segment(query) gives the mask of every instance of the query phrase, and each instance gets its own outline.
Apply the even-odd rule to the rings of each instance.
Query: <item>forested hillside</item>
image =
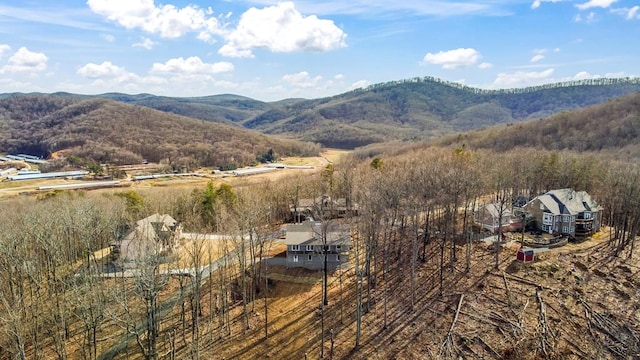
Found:
[[[610,100],[605,103],[578,110],[564,112],[541,120],[532,120],[512,125],[491,127],[485,130],[474,131],[444,138],[436,143],[447,145],[463,145],[473,148],[481,148],[499,151],[506,151],[521,147],[529,147],[552,150],[592,151],[606,151],[614,153],[624,151],[633,156],[640,156],[639,138],[640,134],[640,93]]]
[[[22,152],[46,157],[52,153],[59,151],[100,162],[108,162],[116,164],[138,163],[145,159],[151,162],[164,161],[168,164],[187,168],[201,165],[214,166],[238,166],[250,164],[260,155],[271,149],[278,155],[306,155],[317,154],[319,149],[316,145],[303,143],[295,140],[281,139],[238,127],[202,121],[152,109],[103,99],[82,100],[72,97],[62,97],[42,95],[8,97],[0,100],[0,152]]]
[[[623,95],[640,91],[640,79],[606,79],[554,84],[531,88],[500,90],[483,90],[441,81],[437,79],[426,77],[375,85],[333,97],[306,101],[276,107],[244,122],[244,126],[270,133],[298,134],[301,138],[335,146],[350,148],[384,140],[410,140],[432,138],[449,133],[481,128],[495,124],[510,123],[533,118],[542,118],[562,111],[576,109],[595,104]],[[343,135],[335,134],[338,127]],[[333,128],[335,132],[326,136]]]
[[[577,109],[596,104],[621,96],[640,91],[640,78],[616,79],[597,79],[560,83],[528,88],[495,90],[484,90],[444,81],[430,77],[424,77],[378,84],[331,97],[307,100],[301,99],[289,99],[268,103],[234,95],[221,95],[186,98],[164,97],[147,94],[132,95],[113,93],[92,96],[58,93],[63,97],[75,99],[102,98],[149,107],[159,110],[208,121],[239,125],[271,134],[285,134],[289,137],[320,143],[325,146],[349,149],[368,144],[392,140],[415,140],[432,138],[456,132],[482,128],[497,124],[513,123],[528,119],[540,119],[563,111]],[[0,99],[11,94],[0,94]]]
[[[134,95],[129,95],[113,93],[99,95],[101,97],[122,102],[144,106],[163,111],[203,120],[224,123],[229,125],[239,123],[246,119],[259,114],[270,109],[272,107],[267,103],[241,96],[235,95],[217,95],[201,97],[180,98],[174,97],[156,96],[148,94]]]
[[[0,359],[24,358],[143,359],[475,359],[636,359],[640,354],[640,278],[640,258],[636,240],[640,230],[640,190],[638,165],[561,152],[521,150],[508,153],[441,148],[416,148],[401,154],[362,161],[346,160],[326,167],[315,175],[235,187],[227,183],[185,188],[141,188],[112,193],[52,193],[47,196],[2,199],[0,209],[0,330]],[[591,239],[538,255],[535,263],[523,264],[514,260],[520,234],[504,235],[504,247],[496,248],[478,240],[488,235],[472,224],[473,208],[491,198],[509,205],[511,199],[561,187],[588,191],[604,209],[602,223],[606,228]],[[350,224],[353,241],[347,268],[328,273],[326,303],[323,298],[322,271],[313,272],[260,261],[284,251],[278,226],[297,199],[321,197],[348,198],[358,205],[359,216],[342,219],[322,219],[322,225]],[[139,271],[112,271],[108,249],[142,218],[157,212],[170,214],[181,222],[185,231],[193,234],[218,233],[226,237],[197,236],[181,240],[168,256],[154,247],[131,263]]]

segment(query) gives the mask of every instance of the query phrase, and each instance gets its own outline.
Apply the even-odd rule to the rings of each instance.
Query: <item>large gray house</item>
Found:
[[[286,237],[284,242],[287,246],[286,257],[286,267],[301,267],[314,270],[318,270],[324,268],[324,257],[326,250],[327,262],[327,268],[332,270],[347,264],[349,260],[349,251],[351,246],[350,227],[347,225],[341,225],[334,222],[320,222],[306,221],[299,224],[288,224],[286,231]]]
[[[596,203],[588,193],[584,191],[576,191],[567,188],[563,189],[552,190],[536,197],[523,206],[521,209],[535,219],[539,229],[544,232],[551,233],[564,234],[579,238],[587,237],[598,231],[600,228],[602,217],[602,207]]]

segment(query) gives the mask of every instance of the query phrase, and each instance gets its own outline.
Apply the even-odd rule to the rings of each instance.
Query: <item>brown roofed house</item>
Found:
[[[123,262],[133,262],[143,260],[152,257],[158,257],[175,246],[181,235],[181,227],[179,223],[169,215],[161,215],[157,213],[146,218],[137,221],[134,229],[117,244],[114,245],[120,252],[119,258]]]

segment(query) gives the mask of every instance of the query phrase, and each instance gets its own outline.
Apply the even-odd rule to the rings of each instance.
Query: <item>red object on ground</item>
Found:
[[[530,262],[534,261],[535,255],[533,249],[519,249],[516,257],[518,261],[525,262]]]

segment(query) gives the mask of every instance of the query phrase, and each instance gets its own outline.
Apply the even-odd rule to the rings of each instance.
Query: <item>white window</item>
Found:
[[[571,216],[571,222],[575,222],[575,216]]]
[[[312,255],[308,255],[308,261],[312,261]]]
[[[563,233],[567,234],[565,233],[569,233],[569,227],[567,226],[563,226],[563,231],[562,229]]]
[[[336,251],[341,251],[341,245],[336,245],[335,247]]]
[[[299,262],[299,260],[298,255],[294,255],[293,258],[293,262],[297,262],[295,263]]]
[[[543,214],[543,224],[546,225],[552,225],[553,223],[553,215],[549,214]]]
[[[291,251],[300,251],[300,246],[298,245],[292,245],[291,247]]]
[[[572,226],[570,228],[570,233],[573,234],[575,233],[575,228],[576,227]]]
[[[571,217],[569,216],[564,216],[563,218],[563,222],[567,223],[570,222]]]
[[[543,203],[540,203],[540,210],[545,210],[545,207]]]
[[[313,245],[306,245],[306,251],[313,251],[314,249]]]
[[[336,261],[339,262],[340,260],[340,255],[336,255]]]
[[[591,219],[591,213],[589,212],[584,212],[584,219]]]

